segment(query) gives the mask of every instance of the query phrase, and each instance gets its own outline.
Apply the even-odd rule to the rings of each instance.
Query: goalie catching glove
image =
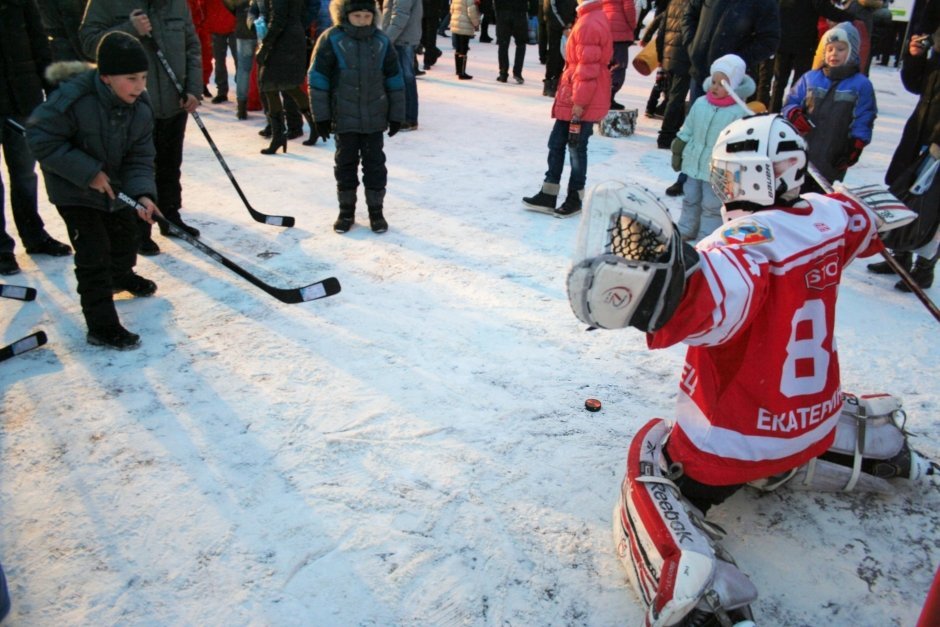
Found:
[[[683,242],[664,206],[648,190],[609,180],[596,186],[588,194],[580,226],[574,261],[567,280],[568,297],[573,311],[578,319],[593,327],[614,329],[632,326],[643,331],[656,331],[668,322],[680,302],[688,276],[697,269],[699,258],[694,248]]]

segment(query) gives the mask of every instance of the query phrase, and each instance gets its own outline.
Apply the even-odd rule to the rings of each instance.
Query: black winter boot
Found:
[[[247,111],[247,101],[243,100],[237,100],[237,111],[236,116],[238,120],[244,120],[248,118]]]
[[[355,212],[357,197],[357,191],[354,189],[350,190],[338,190],[337,192],[340,212],[333,226],[335,232],[342,234],[348,232],[352,227],[354,223]]]
[[[544,182],[540,191],[532,197],[523,197],[523,204],[530,209],[547,213],[553,213],[556,206],[557,198],[560,187],[558,183],[552,183]]]
[[[934,269],[939,255],[935,255],[930,259],[918,256],[910,275],[916,285],[922,289],[926,289],[932,286],[934,278]],[[900,281],[895,284],[895,288],[903,292],[912,292],[911,288],[903,281]]]
[[[457,75],[460,80],[470,80],[474,77],[466,73],[467,61],[467,56],[465,55],[455,53],[455,66]]]
[[[303,145],[308,146],[316,145],[319,136],[316,133],[315,123],[312,117],[310,109],[305,109],[301,111],[301,113],[307,122],[310,130],[309,138],[303,141]]]
[[[562,218],[570,217],[580,212],[582,208],[582,199],[584,191],[582,190],[571,190],[569,189],[565,200],[561,207],[560,207],[554,211],[555,217]]]
[[[132,270],[123,275],[116,277],[112,281],[112,289],[115,293],[126,291],[137,297],[143,297],[150,296],[157,291],[157,285],[152,281],[134,273]]]
[[[891,255],[899,265],[909,272],[912,270],[913,253],[909,252],[896,252]],[[875,274],[896,274],[887,261],[879,262],[866,265],[868,271]]]
[[[378,233],[385,233],[388,229],[388,224],[383,215],[383,206],[386,189],[365,189],[365,195],[369,213],[370,225],[373,232]]]
[[[279,113],[271,116],[272,134],[270,143],[268,147],[260,150],[260,154],[270,155],[275,154],[281,148],[286,154],[287,144],[287,137],[283,112]]]
[[[140,339],[139,335],[129,332],[118,323],[114,325],[100,328],[89,328],[87,336],[87,342],[92,345],[97,346],[102,346],[119,350],[127,350],[136,349],[140,344]]]
[[[554,98],[557,88],[557,79],[544,79],[543,82],[543,90],[542,95],[548,97]]]
[[[182,219],[178,208],[167,208],[163,210],[163,214],[166,221],[173,224],[193,237],[199,238],[200,230],[184,223]],[[160,231],[163,236],[170,237],[176,236],[170,231],[169,227],[159,224]]]

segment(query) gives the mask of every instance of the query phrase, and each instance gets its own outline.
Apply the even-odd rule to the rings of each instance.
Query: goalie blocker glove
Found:
[[[683,242],[664,206],[648,190],[613,181],[596,185],[588,195],[580,228],[574,263],[567,279],[569,301],[576,318],[593,327],[616,329],[631,326],[645,332],[656,331],[668,322],[680,303],[688,277],[697,269],[699,258],[694,248]]]

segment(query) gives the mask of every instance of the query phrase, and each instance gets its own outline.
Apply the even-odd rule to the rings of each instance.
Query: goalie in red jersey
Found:
[[[711,186],[722,201],[724,224],[694,248],[683,242],[664,207],[647,192],[612,182],[594,188],[579,233],[577,260],[568,277],[569,298],[577,318],[593,326],[611,329],[632,326],[646,332],[650,349],[684,343],[689,347],[681,376],[674,423],[655,419],[642,428],[631,443],[620,501],[614,511],[614,532],[620,557],[648,607],[647,625],[748,625],[756,589],[717,542],[719,535],[704,519],[705,512],[747,484],[766,489],[788,486],[814,489],[891,491],[891,479],[917,480],[935,469],[909,448],[900,423],[900,403],[888,394],[858,398],[842,393],[834,332],[835,308],[842,271],[853,260],[882,250],[877,231],[891,226],[851,194],[799,194],[807,169],[806,144],[789,122],[774,114],[736,120],[723,130],[712,154]]]

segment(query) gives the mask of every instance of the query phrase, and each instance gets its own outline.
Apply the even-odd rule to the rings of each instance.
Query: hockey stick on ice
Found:
[[[0,348],[0,361],[4,361],[15,356],[46,344],[47,338],[45,332],[40,330],[18,340],[4,347]]]
[[[253,208],[240,187],[218,148],[202,121],[198,111],[193,111],[191,115],[200,129],[224,171],[253,219],[261,223],[277,226],[292,227],[295,223],[294,217],[288,216],[278,216],[261,213]],[[177,90],[181,98],[186,98],[186,93],[162,51],[150,35],[142,38],[149,42],[161,64]]]
[[[161,215],[155,213],[153,217],[164,228],[168,229],[171,234],[185,241],[203,253],[282,302],[293,304],[328,297],[340,292],[341,288],[339,281],[334,277],[330,277],[303,287],[295,288],[278,288],[266,283],[173,223],[168,221]],[[136,209],[142,208],[135,200],[121,191],[117,196],[118,200]]]
[[[0,284],[0,297],[1,297],[24,301],[33,301],[36,297],[37,292],[34,288],[22,286]]]

